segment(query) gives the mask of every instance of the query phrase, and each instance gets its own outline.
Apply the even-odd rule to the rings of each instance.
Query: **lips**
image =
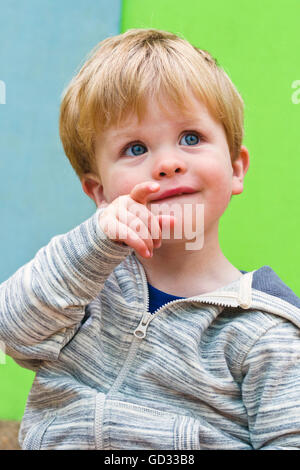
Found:
[[[177,187],[179,188],[175,188],[167,190],[159,194],[156,194],[151,201],[153,201],[165,199],[171,197],[183,195],[187,194],[191,194],[196,192],[196,190],[190,187]]]

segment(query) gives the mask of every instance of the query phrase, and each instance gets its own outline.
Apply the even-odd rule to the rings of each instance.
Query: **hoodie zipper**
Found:
[[[192,297],[188,300],[195,302],[212,304],[218,306],[220,311],[225,307],[236,306],[233,304],[237,301],[237,305],[244,309],[249,309],[251,302],[251,289],[248,288],[249,282],[251,287],[252,281],[253,271],[243,275],[240,280],[240,287],[239,296],[225,291],[221,295],[212,293],[208,296],[197,296],[194,301]],[[163,309],[172,304],[186,301],[186,299],[180,299],[171,301],[165,304],[152,313],[148,313],[149,305],[149,295],[147,285],[147,280],[145,272],[141,269],[140,270],[143,282],[144,292],[148,292],[145,299],[146,307],[146,311],[143,315],[141,320],[134,332],[134,336],[141,339],[145,338],[148,327],[151,321],[163,311]],[[223,300],[228,298],[228,302]]]
[[[138,338],[144,339],[146,335],[147,329],[151,321],[161,313],[167,306],[180,302],[186,301],[186,299],[180,299],[172,301],[165,304],[153,313],[148,312],[144,313],[140,322],[136,329],[135,329],[133,334]],[[197,302],[201,303],[207,303],[211,304],[216,305],[221,308],[226,307],[233,306],[232,302],[216,301],[212,299],[213,296],[208,297],[204,297],[199,300],[199,295],[197,299],[193,300],[193,298],[189,298],[189,301]],[[225,296],[223,297],[227,297],[232,300],[236,300],[236,297],[229,295]],[[219,298],[220,296],[215,295]]]
[[[137,262],[141,274],[145,296],[144,297],[144,303],[146,307],[146,310],[143,314],[139,324],[133,333],[134,336],[126,359],[120,372],[112,386],[108,394],[109,395],[117,391],[125,378],[131,366],[142,339],[146,337],[148,327],[151,321],[159,315],[166,308],[170,305],[173,304],[186,301],[186,299],[181,299],[170,301],[159,308],[153,313],[149,313],[149,294],[147,284],[147,279],[144,270],[140,268],[139,264]],[[217,306],[220,312],[225,307],[231,307],[240,306],[243,308],[249,308],[249,299],[246,295],[247,279],[245,278],[246,274],[245,273],[241,279],[242,283],[238,299],[235,293],[223,292],[222,295],[212,293],[208,296],[197,296],[194,301],[192,296],[189,301],[198,302],[201,304],[206,303]],[[251,294],[250,296],[250,302],[251,300]]]

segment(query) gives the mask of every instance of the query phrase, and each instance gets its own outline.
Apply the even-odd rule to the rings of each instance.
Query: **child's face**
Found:
[[[229,203],[232,194],[237,194],[243,191],[243,178],[248,168],[248,150],[243,146],[240,158],[232,165],[225,132],[222,124],[213,119],[203,104],[191,97],[191,116],[187,117],[182,114],[170,103],[165,103],[168,114],[161,110],[157,102],[149,102],[144,118],[139,124],[137,116],[128,116],[128,120],[119,127],[112,127],[96,140],[96,162],[98,173],[101,177],[101,186],[98,185],[96,203],[102,198],[109,203],[121,195],[128,194],[136,184],[147,181],[160,183],[160,190],[156,193],[152,193],[149,199],[157,198],[160,193],[179,186],[187,186],[194,189],[195,193],[164,199],[163,203],[181,203],[204,204],[205,224],[206,229],[216,224]]]

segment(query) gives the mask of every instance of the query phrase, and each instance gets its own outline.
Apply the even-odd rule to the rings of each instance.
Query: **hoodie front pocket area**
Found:
[[[90,393],[86,393],[83,397],[73,401],[68,405],[51,413],[46,413],[46,415],[39,420],[35,416],[35,423],[30,426],[25,436],[22,446],[23,450],[95,450],[95,435],[94,431],[95,419],[95,391]],[[26,416],[26,426],[30,420],[30,417]]]
[[[191,417],[161,411],[151,408],[141,406],[126,402],[107,399],[103,408],[102,435],[102,445],[104,450],[182,450],[196,450],[200,449],[199,435],[199,422]]]

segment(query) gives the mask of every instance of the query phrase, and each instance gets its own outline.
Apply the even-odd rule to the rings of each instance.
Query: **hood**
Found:
[[[253,272],[252,289],[256,290],[279,299],[292,305],[299,309],[300,307],[300,299],[279,277],[270,266],[264,266],[259,269]],[[246,271],[241,271],[242,273],[246,273]]]

